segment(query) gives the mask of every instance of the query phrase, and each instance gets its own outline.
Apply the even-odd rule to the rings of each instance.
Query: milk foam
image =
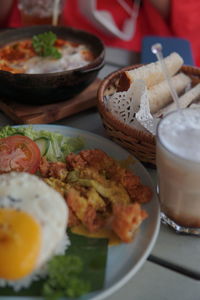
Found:
[[[181,157],[189,160],[196,161],[200,162],[200,109],[194,108],[196,109],[190,109],[188,108],[181,111],[177,111],[170,114],[165,117],[161,122],[158,127],[158,134],[161,144],[170,151],[175,154]]]

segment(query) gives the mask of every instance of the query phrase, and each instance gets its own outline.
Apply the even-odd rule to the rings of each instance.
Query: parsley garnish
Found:
[[[32,40],[32,44],[35,51],[39,56],[41,56],[45,57],[50,56],[56,59],[57,59],[61,58],[61,54],[56,47],[54,47],[55,42],[57,38],[55,34],[54,33],[50,31],[51,32],[47,32],[33,36]]]
[[[43,296],[48,300],[55,300],[59,299],[64,296],[72,298],[78,297],[87,293],[90,291],[90,286],[89,282],[79,276],[83,270],[83,264],[81,260],[78,256],[72,255],[67,256],[56,256],[49,262],[48,267],[48,278],[44,284],[43,289]]]

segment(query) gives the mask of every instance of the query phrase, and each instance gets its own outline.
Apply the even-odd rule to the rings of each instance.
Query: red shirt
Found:
[[[168,21],[164,20],[158,12],[148,0],[143,0],[138,19],[136,28],[136,32],[133,38],[129,41],[124,41],[117,38],[108,36],[104,33],[97,29],[81,14],[76,0],[67,0],[63,15],[64,24],[77,28],[84,29],[95,34],[101,38],[106,45],[137,51],[140,51],[141,47],[141,41],[144,36],[152,35],[181,37],[189,40],[191,44],[192,49],[196,64],[200,67],[200,40],[199,36],[200,28],[200,19],[199,15],[200,7],[200,1],[194,0],[171,0],[171,7],[170,16]],[[124,21],[128,16],[124,9],[123,9],[117,4],[116,0],[110,0],[108,1],[98,0],[98,9],[107,9],[112,13],[115,20],[119,27],[121,27]],[[5,25],[3,26],[17,27],[21,26],[20,15],[15,1],[12,11]],[[131,5],[132,0],[125,0]]]

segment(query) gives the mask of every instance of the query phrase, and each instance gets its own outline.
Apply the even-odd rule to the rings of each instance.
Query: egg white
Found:
[[[61,194],[56,191],[45,183],[43,180],[36,176],[23,172],[22,173],[16,172],[9,173],[0,175],[0,207],[5,208],[10,208],[19,209],[30,214],[41,226],[42,237],[42,241],[40,253],[38,257],[36,267],[32,274],[22,279],[15,281],[0,279],[0,286],[11,285],[16,291],[23,287],[27,287],[33,280],[37,280],[39,276],[44,276],[46,273],[45,265],[54,255],[63,254],[69,244],[69,241],[67,237],[66,232],[68,217],[68,209],[66,203]]]
[[[45,57],[35,56],[29,59],[25,62],[23,62],[22,66],[25,70],[25,73],[30,74],[35,74],[50,73],[67,71],[79,68],[84,66],[88,64],[89,62],[85,59],[83,55],[81,54],[82,50],[86,49],[88,49],[81,45],[77,47],[73,47],[68,45],[69,46],[63,47],[59,50],[61,54],[62,55],[60,59],[54,59],[50,57]]]

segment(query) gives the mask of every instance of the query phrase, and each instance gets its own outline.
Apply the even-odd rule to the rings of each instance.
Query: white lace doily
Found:
[[[137,80],[133,83],[132,83],[128,91],[121,92],[117,92],[110,97],[107,101],[107,107],[110,112],[114,115],[121,121],[130,126],[134,127],[138,129],[147,129],[150,133],[155,134],[156,130],[157,121],[153,118],[150,112],[149,104],[145,82],[142,80]]]

